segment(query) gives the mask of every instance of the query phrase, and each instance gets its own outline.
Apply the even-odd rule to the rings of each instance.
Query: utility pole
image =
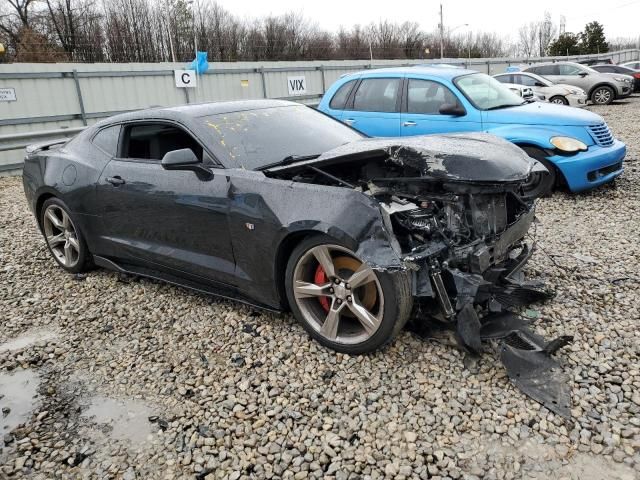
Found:
[[[440,25],[439,23],[440,31],[440,58],[443,59],[444,57],[444,35],[443,14],[443,8],[441,3],[440,6]]]

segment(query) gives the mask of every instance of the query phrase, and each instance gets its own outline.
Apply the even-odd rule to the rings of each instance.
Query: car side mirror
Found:
[[[466,115],[466,111],[462,105],[450,103],[446,103],[441,105],[439,109],[439,113],[443,115],[462,116]]]
[[[205,166],[192,150],[188,148],[170,151],[165,154],[161,162],[162,167],[166,170],[188,170],[211,177],[214,175],[209,168]]]
[[[587,76],[588,75],[590,74],[587,72],[581,72],[578,74],[580,77],[584,77],[583,78]]]

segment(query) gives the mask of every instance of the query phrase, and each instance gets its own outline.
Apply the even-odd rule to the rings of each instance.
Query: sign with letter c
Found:
[[[174,70],[175,85],[179,88],[193,88],[197,86],[197,76],[195,70]]]

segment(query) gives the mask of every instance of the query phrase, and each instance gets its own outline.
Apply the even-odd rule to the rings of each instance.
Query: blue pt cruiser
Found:
[[[483,131],[502,137],[521,147],[532,157],[544,164],[551,173],[530,179],[529,191],[534,194],[548,193],[555,185],[564,183],[574,192],[592,188],[610,181],[622,173],[626,146],[614,137],[602,117],[591,112],[556,104],[526,101],[490,76],[470,70],[452,67],[405,67],[374,70],[343,76],[330,87],[320,102],[320,110],[368,135],[385,137],[460,132]]]

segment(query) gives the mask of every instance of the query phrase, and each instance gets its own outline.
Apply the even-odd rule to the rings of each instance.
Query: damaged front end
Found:
[[[385,226],[404,266],[413,275],[414,316],[418,322],[430,321],[454,331],[460,345],[472,355],[481,354],[483,341],[498,341],[501,358],[513,383],[530,396],[558,414],[567,417],[571,414],[568,381],[551,355],[570,340],[568,336],[549,342],[532,332],[530,325],[519,318],[512,310],[553,296],[541,284],[526,281],[521,270],[533,252],[534,244],[526,238],[535,216],[535,199],[528,198],[525,188],[531,178],[546,173],[543,166],[506,141],[484,134],[418,137],[403,139],[373,139],[346,145],[305,164],[273,170],[270,174],[299,181],[349,187],[360,191],[378,201]]]

